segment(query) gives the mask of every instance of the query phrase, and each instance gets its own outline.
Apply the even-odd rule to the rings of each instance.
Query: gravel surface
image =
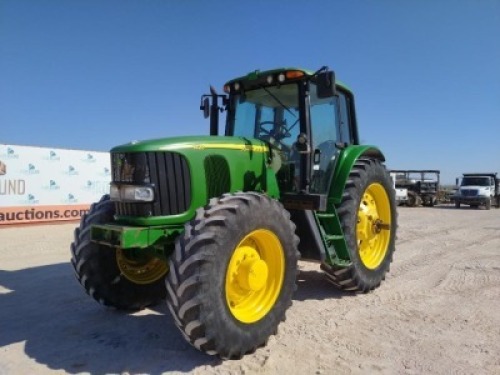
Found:
[[[162,374],[425,374],[500,374],[500,210],[456,209],[449,206],[439,206],[432,208],[399,208],[399,228],[395,258],[387,278],[380,288],[368,294],[355,295],[339,292],[325,280],[318,264],[301,262],[298,288],[286,320],[264,348],[237,361],[222,361],[199,352],[188,344],[174,325],[165,304],[133,314],[126,314],[102,307],[85,294],[73,275],[69,248],[76,223],[0,229],[0,374]]]

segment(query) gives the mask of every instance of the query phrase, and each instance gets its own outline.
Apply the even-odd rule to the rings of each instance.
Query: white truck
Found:
[[[395,196],[397,205],[402,205],[408,202],[408,189],[406,188],[400,188],[396,187],[396,185],[397,173],[393,172],[390,172],[390,175],[393,181],[393,186],[395,190]]]
[[[497,176],[497,173],[464,173],[462,179],[461,183],[456,193],[452,198],[455,203],[455,207],[460,208],[461,204],[465,204],[474,207],[484,206],[488,211],[493,206],[500,207],[500,180]]]

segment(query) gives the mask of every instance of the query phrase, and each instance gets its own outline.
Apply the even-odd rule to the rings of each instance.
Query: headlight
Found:
[[[112,201],[131,202],[150,202],[154,200],[154,189],[149,186],[120,185],[111,184],[110,189],[110,198]]]

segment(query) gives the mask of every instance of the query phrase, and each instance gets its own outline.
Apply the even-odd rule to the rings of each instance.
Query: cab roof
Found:
[[[301,68],[293,67],[285,67],[281,68],[277,68],[263,71],[257,70],[250,72],[244,76],[238,77],[226,82],[225,85],[230,85],[235,82],[249,82],[264,78],[270,75],[274,75],[278,74],[282,72],[291,71],[298,71],[303,72],[305,76],[311,77],[316,72],[310,70]],[[335,82],[337,87],[349,92],[352,94],[352,90],[348,86],[341,82],[336,79]]]

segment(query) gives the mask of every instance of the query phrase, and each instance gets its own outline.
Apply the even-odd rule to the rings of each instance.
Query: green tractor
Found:
[[[212,87],[210,94],[202,96],[201,107],[206,118],[210,116],[210,136],[179,137],[129,143],[111,149],[112,180],[109,194],[93,205],[76,230],[71,248],[73,265],[77,278],[88,294],[104,305],[126,310],[141,309],[165,299],[176,324],[186,339],[199,350],[226,359],[240,358],[264,345],[277,329],[292,301],[298,270],[298,259],[318,262],[329,280],[339,289],[354,292],[368,292],[378,287],[388,271],[394,253],[397,222],[395,196],[392,181],[384,166],[384,156],[377,147],[359,144],[353,93],[344,85],[335,81],[335,74],[325,66],[317,71],[289,68],[253,72],[227,82],[221,96]],[[225,135],[218,135],[219,112],[226,110]]]

